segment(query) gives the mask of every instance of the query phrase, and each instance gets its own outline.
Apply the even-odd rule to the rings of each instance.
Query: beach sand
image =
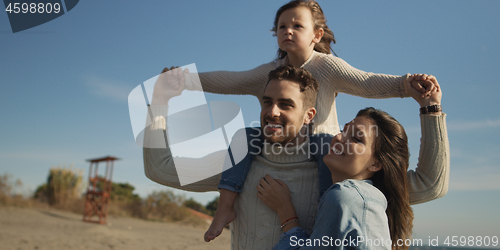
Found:
[[[181,225],[176,223],[154,222],[132,218],[114,217],[109,217],[107,225],[83,222],[81,215],[53,209],[15,208],[11,207],[0,207],[0,249],[4,250],[19,249],[69,249],[73,250],[80,249],[118,249],[122,250],[153,249],[172,250],[176,249],[199,250],[221,250],[230,249],[230,232],[227,228],[220,236],[213,241],[208,243],[204,242],[203,237],[206,228]]]

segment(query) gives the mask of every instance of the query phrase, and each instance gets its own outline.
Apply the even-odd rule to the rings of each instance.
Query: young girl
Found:
[[[261,179],[260,184],[257,188],[259,198],[271,208],[277,212],[282,224],[283,233],[278,242],[273,249],[315,249],[319,248],[336,249],[408,249],[404,241],[411,238],[413,214],[409,201],[406,173],[408,168],[409,156],[407,137],[403,127],[393,117],[382,111],[371,108],[367,108],[358,112],[357,117],[344,126],[344,131],[333,138],[331,142],[331,152],[322,159],[332,173],[331,178],[334,183],[321,198],[313,230],[310,236],[300,227],[288,186],[283,181],[274,179],[268,175]],[[345,152],[356,152],[350,154]]]
[[[203,91],[212,93],[261,96],[270,71],[284,65],[290,65],[308,70],[318,82],[320,87],[316,105],[317,114],[314,120],[314,134],[321,133],[335,134],[339,132],[335,98],[339,92],[367,98],[379,98],[408,97],[405,91],[403,82],[409,75],[400,76],[381,74],[376,74],[362,71],[353,67],[340,58],[336,57],[331,54],[330,44],[335,42],[333,33],[329,28],[322,10],[318,3],[313,0],[306,1],[292,1],[284,5],[277,11],[272,31],[277,38],[278,46],[278,59],[269,63],[261,65],[251,70],[238,72],[221,71],[198,73]],[[416,83],[412,86],[424,94],[429,96],[434,87],[427,79],[428,75],[424,75],[422,80],[425,86],[423,87]],[[186,83],[188,89],[194,87]],[[169,71],[166,67],[162,72]]]
[[[369,98],[407,97],[405,92],[404,81],[409,75],[399,76],[369,73],[359,70],[351,66],[341,59],[331,54],[330,44],[335,42],[333,33],[326,24],[326,20],[322,10],[317,2],[311,1],[291,1],[280,8],[277,12],[272,30],[277,38],[279,48],[277,60],[248,71],[238,72],[229,72],[225,71],[201,73],[199,75],[203,91],[226,94],[248,94],[260,97],[266,83],[269,72],[280,66],[287,65],[304,68],[310,72],[319,83],[319,90],[316,105],[317,114],[314,119],[313,134],[320,133],[337,134],[339,129],[336,111],[335,96],[340,92]],[[205,241],[210,241],[219,235],[225,225],[233,220],[236,215],[233,208],[237,193],[241,191],[238,187],[234,187],[230,190],[222,188],[219,203],[219,208],[209,229],[205,234]],[[425,88],[421,86],[415,81],[413,87],[428,96],[436,89],[430,80],[432,76],[423,75],[420,82],[425,83]],[[237,171],[233,166],[232,171]]]

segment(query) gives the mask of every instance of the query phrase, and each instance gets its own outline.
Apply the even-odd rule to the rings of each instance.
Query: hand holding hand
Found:
[[[430,75],[420,74],[414,74],[405,80],[405,88],[407,93],[418,102],[421,107],[433,105],[441,105],[442,91],[437,80],[434,76]],[[430,86],[431,85],[433,86],[431,91],[429,95],[422,95],[422,93],[413,86],[423,85],[422,84]]]
[[[431,95],[436,91],[436,87],[433,82],[433,78],[435,81],[435,77],[431,75],[423,74],[413,74],[408,78],[404,81],[410,81],[411,87],[416,90],[420,92],[422,97],[427,97]],[[406,93],[410,94],[408,89],[406,89]]]

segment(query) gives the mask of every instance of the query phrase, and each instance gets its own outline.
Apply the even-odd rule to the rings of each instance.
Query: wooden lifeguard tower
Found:
[[[119,160],[118,158],[111,156],[107,156],[102,158],[92,159],[86,160],[90,162],[89,177],[89,181],[86,194],[85,195],[85,203],[83,221],[104,224],[107,222],[107,218],[112,184],[111,179],[115,160]],[[98,173],[99,162],[105,162],[106,164],[105,172],[104,176],[99,176]]]

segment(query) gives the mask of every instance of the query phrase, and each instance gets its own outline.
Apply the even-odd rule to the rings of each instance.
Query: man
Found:
[[[318,87],[316,82],[306,70],[289,66],[283,66],[271,72],[268,84],[261,99],[261,131],[264,141],[260,154],[252,158],[250,168],[234,207],[236,212],[236,216],[231,227],[232,235],[232,249],[271,249],[278,241],[281,234],[280,221],[276,213],[264,204],[257,196],[256,188],[261,178],[268,174],[274,178],[282,180],[289,186],[301,227],[310,233],[314,223],[320,192],[323,188],[319,180],[324,176],[324,168],[320,157],[312,158],[311,154],[312,144],[303,125],[311,122],[316,112],[313,106],[317,92]],[[447,137],[445,130],[441,141],[425,143],[425,150],[421,150],[420,164],[417,172],[409,171],[410,189],[413,203],[420,203],[440,197],[446,193],[448,184],[449,161]],[[144,149],[144,160],[146,175],[152,180],[165,185],[190,191],[213,191],[217,190],[220,174],[196,183],[181,187],[177,182],[175,168],[168,145],[166,149]],[[316,145],[316,150],[320,149],[323,145]],[[442,156],[436,158],[436,153]],[[318,169],[318,160],[321,164]],[[154,133],[154,129],[149,132]]]

